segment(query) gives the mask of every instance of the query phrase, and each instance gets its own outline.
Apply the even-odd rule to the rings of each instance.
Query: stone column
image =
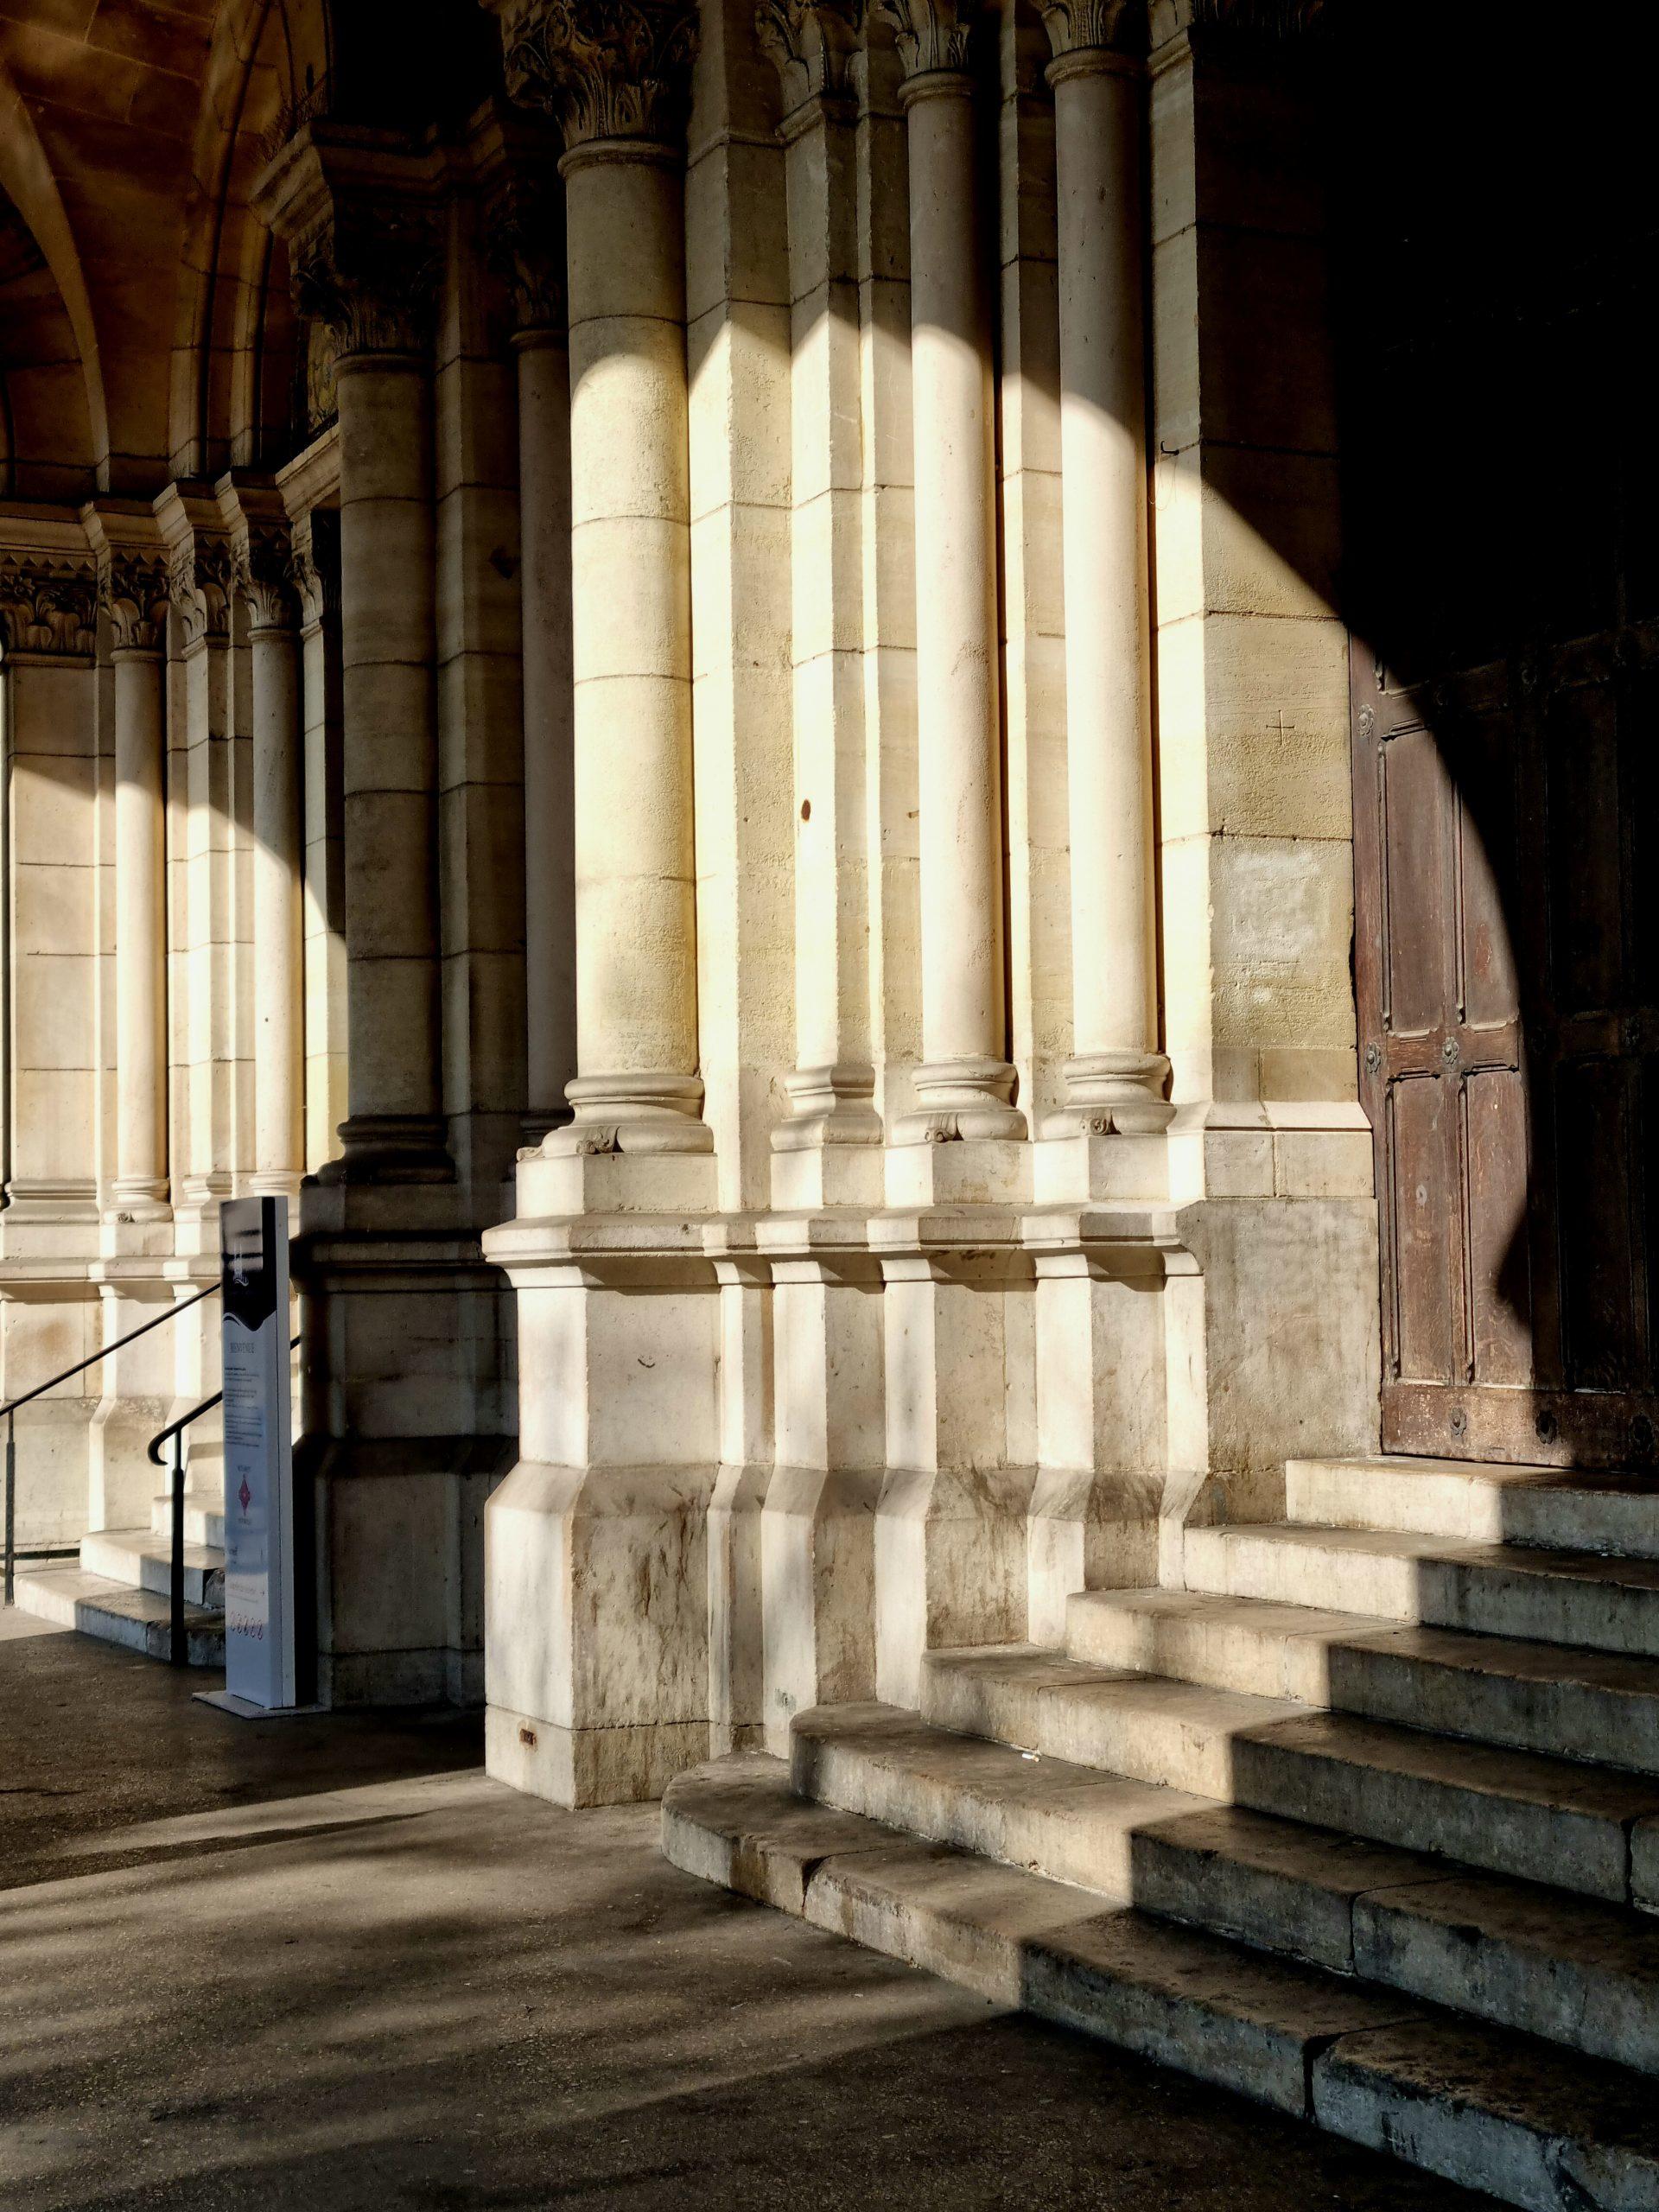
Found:
[[[708,1152],[698,1061],[690,719],[690,548],[682,146],[677,111],[696,19],[684,3],[597,7],[589,0],[490,0],[502,22],[507,81],[513,96],[548,108],[563,130],[569,321],[578,1075],[568,1089],[575,1122],[546,1140],[551,1153]]]
[[[506,80],[513,97],[550,110],[564,131],[570,354],[578,1075],[569,1087],[575,1119],[518,1165],[518,1217],[484,1239],[517,1293],[520,1459],[489,1500],[486,1548],[486,1764],[499,1777],[570,1805],[656,1796],[674,1770],[708,1756],[710,1737],[709,1509],[720,1455],[720,1302],[698,1214],[713,1201],[715,1168],[697,1067],[693,883],[686,385],[680,110],[691,56],[695,18],[683,0],[492,0],[502,23]]]
[[[899,1142],[1024,1136],[1025,1117],[1010,1104],[1014,1073],[1007,1056],[996,584],[988,322],[981,276],[973,86],[966,64],[972,0],[880,0],[881,12],[894,24],[903,67],[909,150],[913,410],[925,433],[915,441],[915,502],[924,1058],[915,1080],[921,1109],[895,1132]]]
[[[435,554],[433,499],[431,338],[444,249],[437,167],[423,154],[369,147],[360,138],[309,129],[290,142],[258,182],[257,206],[289,245],[300,311],[326,324],[333,343],[339,434],[349,1113],[341,1128],[343,1155],[321,1171],[327,1181],[417,1183],[450,1180],[442,1090],[436,849]]]
[[[164,652],[168,585],[161,552],[107,546],[100,563],[100,594],[109,620],[114,680],[116,1102],[115,1171],[107,1210],[119,1221],[162,1219],[168,1211],[166,963],[163,797],[165,725]]]
[[[0,928],[11,974],[10,1029],[3,1042],[5,1201],[0,1211],[0,1261],[22,1257],[42,1233],[49,1246],[62,1224],[74,1224],[62,1243],[80,1255],[93,1248],[98,1206],[98,743],[96,722],[96,575],[85,533],[73,515],[32,513],[8,518],[0,551],[0,646],[4,652],[6,880],[0,887]],[[90,1347],[73,1344],[61,1355],[12,1369],[13,1375],[52,1371]],[[10,1343],[17,1320],[10,1302],[0,1313]]]
[[[563,196],[547,184],[513,184],[487,214],[491,234],[505,263],[518,325],[513,337],[518,403],[525,867],[526,1139],[536,1143],[570,1116],[565,1090],[576,1072],[576,1006],[571,550],[571,404],[569,344],[565,316]]]
[[[1119,49],[1119,28],[1137,19],[1122,0],[1058,0],[1042,10],[1055,55],[1046,72],[1055,96],[1064,505],[1063,559],[1068,620],[1065,639],[1074,1049],[1065,1071],[1066,1105],[1045,1125],[1049,1135],[1158,1131],[1173,1116],[1164,1097],[1169,1063],[1156,1049],[1145,360],[1144,73],[1136,56]]]
[[[299,646],[302,664],[303,841],[305,1123],[303,1160],[307,1173],[315,1173],[332,1154],[347,1107],[341,757],[338,515],[332,508],[301,505],[292,521],[296,586],[300,596]],[[304,489],[292,483],[284,489],[286,501]]]
[[[858,0],[771,0],[756,14],[757,33],[778,69],[784,92],[791,332],[791,547],[795,801],[795,1001],[797,1066],[785,1079],[791,1115],[774,1130],[773,1201],[787,1206],[880,1199],[880,1122],[872,1103],[868,882],[864,845],[865,774],[859,495],[862,455],[857,273],[856,107],[849,88],[849,64],[857,49],[861,13]]]
[[[252,713],[252,918],[255,981],[252,1015],[255,1102],[252,1190],[296,1196],[302,1170],[302,779],[296,599],[292,549],[285,529],[257,524],[244,531],[237,542],[237,584],[249,607]]]

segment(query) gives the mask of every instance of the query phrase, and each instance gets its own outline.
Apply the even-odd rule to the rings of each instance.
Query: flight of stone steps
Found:
[[[680,1777],[664,1799],[663,1847],[677,1865],[942,1974],[1536,2212],[1656,2212],[1659,2190],[1659,1485],[1624,1478],[1394,1459],[1292,1465],[1287,1524],[1192,1530],[1185,1540],[1186,1588],[1088,1592],[1071,1599],[1064,1650],[1021,1646],[931,1653],[919,1713],[874,1705],[827,1707],[797,1717],[790,1762],[746,1753]]]
[[[165,1491],[152,1501],[149,1528],[100,1531],[83,1537],[77,1566],[20,1573],[15,1585],[17,1609],[154,1658],[167,1660],[170,1652],[171,1499]],[[216,1453],[211,1473],[194,1465],[188,1475],[185,1514],[184,1599],[189,1665],[217,1669],[224,1666],[224,1503]]]

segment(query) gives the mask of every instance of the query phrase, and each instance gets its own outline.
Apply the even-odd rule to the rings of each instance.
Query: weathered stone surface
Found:
[[[1532,2212],[1649,2212],[1659,2201],[1659,2131],[1650,2082],[1582,2061],[1573,2062],[1528,2040],[1447,2021],[1418,2022],[1343,2038],[1312,2060],[1312,2114],[1332,2132],[1395,2154]]]

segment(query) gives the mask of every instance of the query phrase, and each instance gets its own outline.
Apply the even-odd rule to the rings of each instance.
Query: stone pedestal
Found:
[[[487,1763],[493,1776],[569,1806],[655,1796],[673,1772],[709,1755],[708,1521],[719,1457],[718,1370],[721,1323],[715,1275],[695,1222],[645,1216],[515,1221],[486,1241],[517,1293],[520,1371],[535,1380],[522,1393],[518,1463],[489,1503],[486,1560]]]
[[[1030,1264],[1019,1248],[1017,1217],[964,1207],[951,1215],[883,1215],[872,1223],[871,1237],[883,1274],[886,1468],[874,1533],[877,1695],[903,1707],[919,1702],[921,1654],[936,1646],[1018,1641],[1027,1635],[1027,1529],[1036,1446]]]
[[[886,1464],[882,1281],[880,1262],[868,1248],[866,1222],[856,1215],[778,1218],[768,1225],[774,1304],[776,1460],[767,1489],[762,1525],[766,1745],[785,1756],[792,1714],[815,1705],[869,1698],[876,1694],[876,1519]]]

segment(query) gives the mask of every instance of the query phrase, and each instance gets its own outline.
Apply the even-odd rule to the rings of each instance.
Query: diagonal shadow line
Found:
[[[21,1877],[14,1866],[0,1875],[0,1895],[57,1882],[75,1880],[138,1866],[159,1866],[214,1855],[301,1840],[309,1841],[428,1817],[428,1808],[411,1808],[405,1810],[323,1823],[306,1823],[289,1827],[118,1849],[77,1857],[73,1866],[67,1868],[60,1860],[44,1861],[32,1868],[25,1862]]]

